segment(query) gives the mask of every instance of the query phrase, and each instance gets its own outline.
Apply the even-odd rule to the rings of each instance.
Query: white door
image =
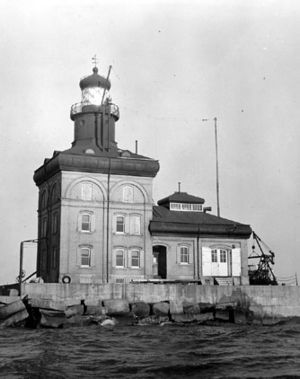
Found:
[[[230,251],[225,249],[211,249],[207,247],[202,247],[202,270],[203,276],[229,276],[229,257]]]
[[[218,261],[219,267],[219,276],[228,276],[229,272],[228,274],[228,250],[222,249],[218,249],[218,255],[219,263]]]

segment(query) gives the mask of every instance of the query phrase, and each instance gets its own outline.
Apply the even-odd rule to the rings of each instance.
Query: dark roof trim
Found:
[[[118,175],[142,176],[145,177],[155,177],[159,169],[159,162],[153,159],[135,158],[127,159],[129,158],[115,157],[102,157],[90,155],[80,155],[70,154],[63,152],[55,155],[50,159],[46,159],[43,165],[34,172],[34,181],[38,186],[45,181],[60,171],[75,171],[95,173],[100,173]]]
[[[154,221],[150,221],[149,230],[152,235],[174,234],[183,236],[185,235],[202,236],[200,237],[215,235],[213,236],[242,238],[247,239],[251,236],[252,230],[249,225],[232,223],[232,224],[207,224],[203,223],[199,224],[192,223],[194,224],[176,222]]]

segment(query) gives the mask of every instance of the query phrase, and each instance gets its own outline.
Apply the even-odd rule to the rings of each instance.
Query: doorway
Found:
[[[152,268],[153,278],[166,279],[167,277],[167,260],[166,247],[161,245],[155,245],[157,246],[153,246],[153,264]]]
[[[211,275],[214,276],[228,276],[229,274],[229,251],[226,249],[215,249],[211,250]]]

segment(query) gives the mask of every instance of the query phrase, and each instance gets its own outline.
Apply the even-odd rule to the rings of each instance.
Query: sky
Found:
[[[121,116],[116,126],[116,139],[120,148],[134,150],[135,140],[139,140],[139,153],[160,160],[160,170],[154,181],[153,196],[154,202],[176,191],[180,180],[181,190],[206,199],[205,206],[212,206],[212,214],[216,214],[216,190],[214,116],[218,119],[219,174],[220,186],[220,212],[222,217],[250,225],[275,253],[275,274],[279,277],[300,276],[299,228],[300,222],[300,155],[298,147],[300,139],[299,75],[300,59],[300,1],[276,0],[188,0],[109,1],[91,0],[43,0],[20,2],[16,0],[0,0],[0,79],[1,87],[0,110],[0,171],[2,178],[0,189],[0,283],[13,283],[18,273],[20,241],[37,238],[37,216],[38,190],[32,179],[34,171],[43,164],[44,158],[51,157],[54,150],[64,150],[70,147],[73,140],[73,124],[69,116],[71,105],[80,101],[79,79],[92,73],[92,57],[97,54],[99,73],[105,76],[111,64],[112,99],[120,108]],[[27,275],[34,271],[36,250],[34,244],[27,244],[25,250],[25,270]]]

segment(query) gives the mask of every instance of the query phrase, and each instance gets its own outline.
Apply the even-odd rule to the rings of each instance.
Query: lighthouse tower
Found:
[[[119,108],[111,102],[108,92],[111,86],[109,80],[103,77],[98,74],[98,67],[93,67],[93,74],[84,78],[80,82],[80,86],[82,93],[82,99],[80,103],[74,104],[71,108],[71,118],[74,122],[74,129],[75,133],[73,145],[71,150],[72,152],[110,156],[118,156],[117,145],[115,141],[115,122],[119,120]]]
[[[109,93],[112,84],[108,79],[98,74],[98,68],[94,66],[92,74],[80,80],[81,101],[71,107],[70,117],[74,124],[74,140],[70,149],[62,151],[54,151],[53,156],[45,161],[34,173],[34,180],[39,189],[38,218],[38,244],[37,275],[43,278],[45,282],[100,283],[129,281],[133,279],[145,279],[151,277],[153,263],[151,237],[148,228],[152,215],[152,182],[159,169],[158,161],[118,147],[115,137],[115,126],[119,118],[119,107],[112,103]]]

